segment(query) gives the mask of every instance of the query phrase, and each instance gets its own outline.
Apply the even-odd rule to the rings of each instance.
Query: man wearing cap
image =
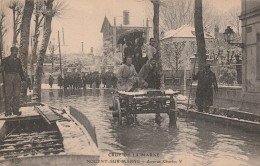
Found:
[[[118,90],[123,91],[129,91],[133,89],[134,87],[138,85],[138,80],[136,71],[134,65],[132,63],[132,57],[128,56],[127,58],[126,56],[126,63],[121,66],[120,67],[118,71],[117,78],[118,78],[118,82],[117,86]]]
[[[216,93],[218,89],[218,87],[215,74],[210,70],[210,66],[209,64],[205,64],[203,67],[204,68],[195,75],[194,73],[192,77],[193,79],[194,80],[198,80],[195,103],[196,103],[199,112],[203,112],[203,110],[206,112],[208,112],[209,108],[209,106],[213,105],[213,86]]]
[[[159,89],[160,87],[160,79],[161,75],[158,68],[156,64],[156,60],[155,58],[151,58],[150,61],[150,63],[145,64],[141,69],[138,75],[140,80],[140,86],[144,87],[142,88],[146,88]]]
[[[6,96],[6,100],[5,105],[6,103],[5,110],[5,115],[8,116],[12,114],[12,113],[15,115],[21,115],[21,112],[19,112],[20,104],[21,80],[22,81],[26,81],[26,79],[24,75],[20,59],[18,57],[17,59],[18,49],[17,47],[11,47],[11,54],[10,56],[3,59],[2,68],[2,69],[5,73],[5,80]]]
[[[146,55],[148,59],[147,63],[150,63],[151,59],[154,58],[157,53],[157,51],[155,47],[155,45],[156,43],[154,38],[150,38],[150,44],[147,46],[146,51]]]

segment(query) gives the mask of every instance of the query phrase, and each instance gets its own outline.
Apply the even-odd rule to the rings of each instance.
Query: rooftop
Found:
[[[162,40],[170,38],[196,38],[195,29],[195,28],[188,25],[183,25],[183,26],[175,30],[170,30],[166,32],[165,33],[163,38],[162,39]],[[211,33],[204,32],[205,39],[214,39],[214,35],[210,34]]]
[[[106,15],[104,18],[103,25],[102,23],[101,33],[103,30],[104,24],[107,20],[110,25],[110,26],[115,27],[113,26],[120,27],[122,26],[123,28],[125,27],[129,28],[127,27],[139,27],[143,28],[148,26],[145,26],[147,25],[147,19],[145,18],[140,17],[136,16],[132,16],[130,12],[128,17],[129,21],[129,24],[125,25],[124,23],[124,19],[123,15],[121,16],[110,16]],[[150,28],[152,26],[149,26],[149,25],[153,24],[149,21],[148,20],[148,25]]]

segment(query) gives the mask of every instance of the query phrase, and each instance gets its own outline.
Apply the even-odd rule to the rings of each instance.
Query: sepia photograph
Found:
[[[0,0],[0,166],[133,166],[138,165],[161,166],[260,166],[260,0]]]

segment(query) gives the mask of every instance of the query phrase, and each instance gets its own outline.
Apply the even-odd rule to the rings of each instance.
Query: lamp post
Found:
[[[233,41],[234,37],[234,32],[232,28],[230,27],[232,26],[227,26],[227,29],[226,27],[224,34],[223,32],[224,36],[224,39],[228,44],[238,46],[236,47],[244,48],[244,43],[230,43]]]

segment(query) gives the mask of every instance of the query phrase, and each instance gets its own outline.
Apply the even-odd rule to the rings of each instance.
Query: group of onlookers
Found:
[[[86,89],[87,87],[92,88],[101,88],[101,83],[103,86],[103,88],[109,88],[113,87],[114,88],[116,87],[117,79],[114,73],[112,72],[108,72],[100,74],[101,73],[95,72],[92,72],[85,74],[81,77],[80,74],[76,73],[72,75],[65,74],[64,79],[60,74],[58,77],[58,85],[61,89],[63,86],[64,90],[69,89],[77,89],[81,88]],[[52,87],[53,81],[54,80],[52,76],[51,77],[50,75],[49,80],[50,87]]]

